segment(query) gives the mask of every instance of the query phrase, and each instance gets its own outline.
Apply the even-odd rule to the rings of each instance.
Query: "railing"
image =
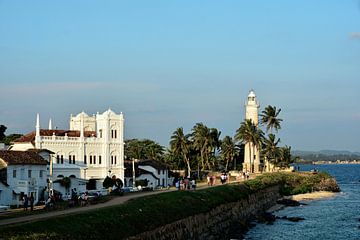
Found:
[[[17,186],[21,187],[25,187],[30,183],[28,181],[24,180],[20,180],[17,182]]]
[[[52,137],[50,136],[42,136],[41,139],[44,140],[52,140]]]
[[[59,136],[41,136],[41,140],[50,141],[58,140],[59,141],[79,141],[80,138],[79,137],[75,137]]]
[[[68,140],[75,141],[79,140],[79,137],[68,137]]]

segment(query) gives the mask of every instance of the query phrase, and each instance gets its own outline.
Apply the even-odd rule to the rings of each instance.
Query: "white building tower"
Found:
[[[260,172],[260,152],[258,148],[252,144],[248,142],[245,146],[244,157],[243,170],[251,172],[251,164],[253,167],[253,171],[256,172]],[[246,100],[245,107],[245,119],[250,119],[257,127],[258,125],[258,111],[260,106],[258,100],[257,102],[256,96],[254,90],[251,90],[248,95],[247,102]],[[252,153],[250,159],[250,152]]]
[[[72,188],[76,188],[80,191],[102,189],[102,183],[107,176],[118,178],[124,181],[124,118],[123,113],[117,114],[110,109],[101,114],[99,113],[90,116],[84,112],[78,114],[70,117],[70,130],[51,129],[51,124],[48,129],[40,129],[40,117],[37,113],[35,131],[25,135],[17,140],[12,146],[12,150],[18,150],[22,151],[35,148],[38,149],[47,149],[54,153],[52,159],[53,180],[61,179],[64,177],[70,177],[73,183]],[[61,191],[64,195],[68,190],[59,186],[54,186],[55,190]]]

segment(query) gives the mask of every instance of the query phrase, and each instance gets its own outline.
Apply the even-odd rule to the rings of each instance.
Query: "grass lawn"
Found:
[[[246,197],[251,193],[275,185],[282,185],[281,190],[283,194],[289,194],[298,192],[297,187],[302,191],[309,191],[316,190],[316,186],[331,176],[325,174],[317,174],[316,176],[311,174],[287,173],[276,173],[272,174],[266,174],[240,184],[229,184],[216,187],[193,191],[180,191],[161,193],[161,194],[137,198],[120,205],[67,216],[53,218],[41,221],[16,226],[0,227],[0,238],[10,239],[42,239],[46,238],[57,239],[119,239],[134,235],[190,216],[209,211],[219,205],[237,201]]]

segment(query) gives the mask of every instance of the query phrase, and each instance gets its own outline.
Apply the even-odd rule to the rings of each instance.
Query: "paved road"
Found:
[[[123,196],[116,197],[112,199],[107,202],[94,205],[90,205],[82,207],[72,208],[64,210],[59,211],[55,211],[38,214],[36,214],[25,216],[0,220],[0,226],[9,225],[22,224],[24,223],[37,221],[58,216],[69,215],[96,209],[113,206],[121,204],[131,199],[146,196],[158,194],[169,192],[176,191],[174,188],[169,190],[155,191],[149,192],[145,192],[133,193]],[[209,188],[205,183],[201,183],[197,189]]]

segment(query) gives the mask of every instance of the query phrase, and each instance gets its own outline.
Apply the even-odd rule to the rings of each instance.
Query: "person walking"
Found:
[[[31,211],[33,211],[34,203],[34,199],[33,194],[32,192],[29,200],[30,202],[30,207]]]
[[[28,203],[29,200],[27,196],[28,195],[24,195],[23,200],[24,204],[23,208],[24,206],[24,211],[27,211],[28,205],[29,201]]]

